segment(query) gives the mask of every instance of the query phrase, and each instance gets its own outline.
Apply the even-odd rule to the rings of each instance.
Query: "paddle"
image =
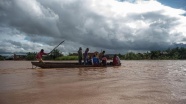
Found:
[[[65,41],[65,40],[61,42],[60,43],[60,44],[55,47],[49,54],[54,50],[61,44]]]

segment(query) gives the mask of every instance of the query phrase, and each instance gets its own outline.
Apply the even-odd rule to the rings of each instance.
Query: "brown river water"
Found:
[[[43,69],[39,68],[33,69],[30,61],[0,61],[0,104],[186,104],[186,61],[164,60],[163,61],[157,60],[146,60],[144,61],[122,61],[122,66],[118,67],[90,68],[63,68]]]

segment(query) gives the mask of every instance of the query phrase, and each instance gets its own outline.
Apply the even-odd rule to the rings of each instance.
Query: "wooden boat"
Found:
[[[74,68],[89,67],[112,67],[114,66],[109,63],[108,62],[106,66],[100,65],[95,66],[93,65],[82,65],[84,64],[81,65],[76,62],[43,62],[45,63],[37,62],[31,62],[32,64],[32,69],[33,67],[34,66],[44,68]],[[120,66],[122,65],[117,65]]]

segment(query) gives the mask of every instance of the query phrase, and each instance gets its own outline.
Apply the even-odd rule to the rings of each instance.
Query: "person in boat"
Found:
[[[101,64],[102,60],[103,55],[104,57],[105,52],[106,51],[102,51],[99,55],[99,61]]]
[[[120,59],[115,53],[113,60],[113,65],[116,66],[122,64],[120,63]]]
[[[99,60],[99,52],[95,51],[94,54]]]
[[[94,62],[92,62],[94,66],[98,66],[99,64],[99,59],[95,56],[97,55],[93,55],[92,61]]]
[[[45,54],[44,49],[40,49],[42,50],[36,55],[36,58],[38,61],[43,63],[42,55],[43,56],[44,55],[48,55],[48,53],[46,53]]]
[[[92,57],[90,56],[88,56],[87,63],[88,65],[92,65]]]
[[[103,55],[102,58],[102,65],[105,66],[107,65],[107,59],[105,55]]]
[[[84,65],[88,64],[87,60],[88,58],[88,56],[89,48],[86,48],[86,49],[83,56],[84,58]]]
[[[119,56],[116,56],[116,58],[119,66],[120,64],[121,66],[121,62]]]
[[[80,47],[78,51],[78,61],[81,66],[82,63],[82,56],[83,58],[82,52],[82,48]]]

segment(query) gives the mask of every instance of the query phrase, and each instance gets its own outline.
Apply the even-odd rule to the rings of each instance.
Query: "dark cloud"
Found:
[[[115,50],[123,51],[124,50],[133,50],[137,51],[140,50],[149,51],[147,50],[165,49],[169,47],[174,46],[173,43],[176,43],[186,36],[177,32],[178,33],[169,33],[182,23],[180,20],[182,14],[173,16],[167,14],[168,9],[161,8],[161,9],[138,13],[134,12],[130,12],[125,15],[121,13],[113,12],[111,7],[116,5],[101,7],[100,8],[98,0],[94,5],[94,2],[86,0],[78,0],[70,1],[66,0],[62,1],[40,0],[25,1],[23,0],[1,0],[0,5],[0,34],[6,37],[16,34],[21,34],[25,37],[21,40],[14,40],[1,39],[1,43],[5,41],[4,47],[10,44],[15,47],[12,48],[15,52],[15,48],[17,48],[23,51],[40,50],[39,48],[45,47],[49,51],[63,40],[66,42],[64,47],[58,47],[62,50],[67,51],[75,51],[81,46],[85,48],[90,47],[94,50],[99,50],[104,49],[112,52]],[[12,32],[8,32],[5,28],[9,28]],[[113,0],[113,2],[120,3],[126,3],[124,2],[118,2]],[[118,11],[126,11],[124,9]],[[132,5],[138,5],[137,3]],[[1,48],[0,49],[3,49],[3,45]],[[6,50],[10,51],[11,49]],[[161,6],[161,4],[157,4]]]
[[[10,40],[6,40],[3,42],[7,43],[6,42],[10,43],[10,46],[14,46],[13,45],[17,47],[18,48],[20,48],[24,46],[19,42],[14,41]]]

